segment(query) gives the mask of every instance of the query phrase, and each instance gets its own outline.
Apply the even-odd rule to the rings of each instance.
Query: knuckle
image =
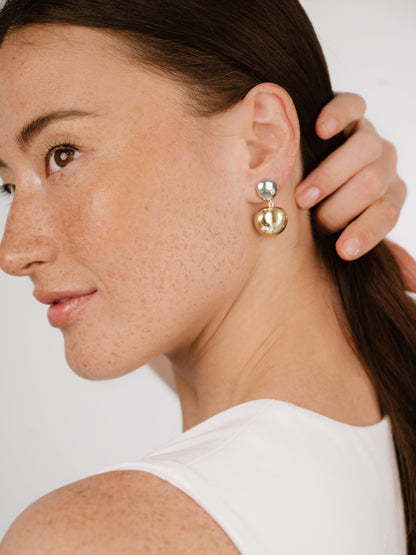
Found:
[[[373,200],[377,199],[384,193],[385,187],[384,181],[378,173],[375,168],[371,167],[363,171],[361,175],[361,182],[364,189],[367,197]]]
[[[383,143],[381,139],[377,133],[367,129],[359,131],[359,139],[363,149],[364,149],[373,160],[380,158],[383,152]]]
[[[408,188],[406,182],[400,178],[397,181],[396,185],[399,198],[399,199],[402,205],[404,203],[407,197],[408,192]]]
[[[382,197],[379,201],[383,211],[384,217],[384,221],[393,228],[397,222],[399,217],[400,211],[388,198]]]
[[[369,250],[381,241],[393,226],[388,223],[383,222],[383,224],[376,224],[376,221],[366,222],[366,226],[362,225],[358,231],[358,225],[356,231],[355,229],[355,234],[365,248],[365,250]]]
[[[362,117],[359,121],[359,129],[366,130],[372,133],[378,134],[377,133],[376,127],[372,124],[373,123],[364,117]]]
[[[314,214],[314,222],[317,227],[329,233],[334,233],[340,229],[340,226],[332,210],[324,209],[324,207],[320,207]]]
[[[360,95],[356,94],[358,106],[361,113],[363,114],[366,112],[367,108],[367,104],[364,98]]]
[[[332,192],[332,185],[334,181],[334,173],[331,169],[331,165],[326,158],[308,177],[308,186],[314,186],[320,189],[323,196],[326,196]]]
[[[395,204],[398,210],[400,211],[406,200],[408,192],[408,187],[404,180],[398,178],[390,184],[385,194],[391,204]]]
[[[396,147],[390,142],[386,140],[383,140],[384,151],[385,151],[389,159],[391,159],[394,166],[398,165],[397,164],[398,159],[398,155]]]

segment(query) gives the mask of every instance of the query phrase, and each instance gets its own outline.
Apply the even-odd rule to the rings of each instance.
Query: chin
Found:
[[[152,357],[146,358],[142,361],[137,359],[134,361],[127,361],[120,356],[117,356],[113,353],[107,353],[103,350],[98,355],[92,356],[91,352],[87,354],[83,354],[77,350],[75,353],[73,349],[65,348],[65,355],[67,362],[72,371],[79,376],[87,380],[94,381],[111,380],[125,375],[139,368],[148,362]]]

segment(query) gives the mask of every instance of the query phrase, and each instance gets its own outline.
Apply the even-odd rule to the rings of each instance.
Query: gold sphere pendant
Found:
[[[281,233],[286,227],[288,218],[286,212],[282,208],[274,207],[272,208],[267,208],[259,210],[254,217],[254,225],[258,232],[266,236],[275,236]]]

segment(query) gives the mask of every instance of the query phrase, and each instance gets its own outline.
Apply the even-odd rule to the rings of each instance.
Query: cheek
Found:
[[[88,337],[97,334],[97,341],[78,343],[67,336],[67,353],[72,368],[90,368],[95,358],[101,375],[108,364],[108,372],[120,374],[130,370],[182,341],[190,340],[225,303],[236,293],[249,264],[249,254],[241,237],[244,231],[237,208],[218,187],[219,179],[200,164],[198,157],[182,146],[165,143],[154,150],[150,149],[133,165],[134,155],[127,153],[122,162],[101,164],[100,171],[82,185],[83,197],[73,195],[66,216],[67,240],[76,258],[76,264],[87,271],[94,284],[103,292],[103,302],[99,305],[99,323],[89,327]],[[101,345],[100,349],[94,350],[94,344]],[[122,365],[117,371],[117,359]],[[177,152],[185,153],[179,158]]]
[[[232,246],[227,229],[231,203],[226,202],[219,192],[216,177],[210,177],[187,148],[180,144],[158,142],[157,147],[149,144],[142,155],[139,148],[127,151],[121,160],[100,167],[100,175],[95,175],[87,197],[82,205],[73,210],[80,215],[83,229],[83,248],[103,256],[106,263],[110,257],[125,263],[119,265],[118,271],[123,273],[125,278],[139,265],[142,279],[149,275],[155,285],[170,272],[189,278],[194,266],[199,278],[204,274],[204,267],[215,267],[216,272]]]

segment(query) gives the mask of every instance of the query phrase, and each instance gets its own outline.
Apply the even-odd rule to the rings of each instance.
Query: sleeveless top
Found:
[[[387,415],[378,423],[368,426],[352,426],[290,403],[274,399],[257,399],[234,406],[204,421],[176,437],[137,462],[123,464],[104,470],[138,470],[151,473],[169,482],[195,500],[220,526],[243,555],[406,555],[406,537],[404,508],[390,420]]]

